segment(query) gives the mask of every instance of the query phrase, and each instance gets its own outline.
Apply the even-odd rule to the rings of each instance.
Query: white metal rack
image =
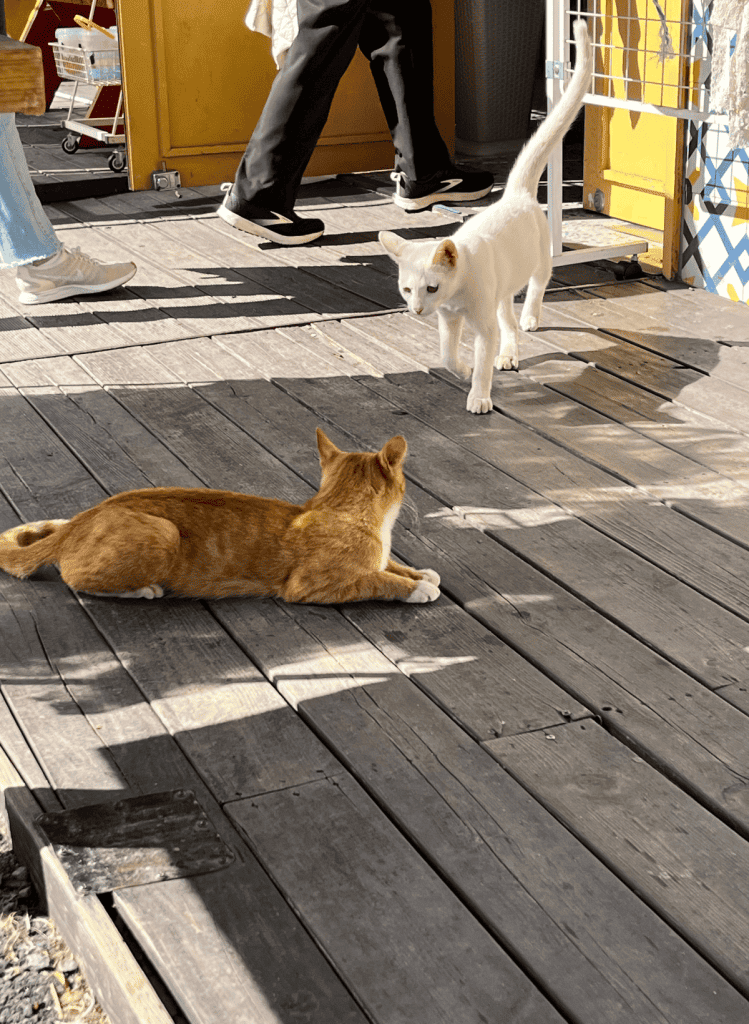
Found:
[[[75,83],[70,99],[67,118],[62,124],[70,132],[61,143],[62,150],[71,154],[78,150],[80,137],[85,136],[108,145],[124,144],[125,132],[122,90],[120,90],[114,117],[96,118],[91,117],[73,118],[73,111],[78,89],[81,82],[97,86],[121,86],[120,56],[118,47],[82,49],[55,42],[50,44],[60,78]],[[124,145],[120,145],[111,153],[108,162],[111,171],[120,172],[126,168],[126,155]],[[92,1],[88,21],[92,23],[96,5],[96,0]]]
[[[632,8],[633,14],[617,12],[617,22],[625,22],[625,44],[623,48],[623,73],[616,77],[604,70],[611,67],[611,45],[604,40],[603,19],[608,15],[606,0],[546,0],[546,72],[548,109],[557,103],[562,94],[565,79],[571,74],[570,61],[571,23],[579,16],[586,18],[597,57],[592,89],[585,97],[585,103],[700,121],[715,118],[709,110],[709,97],[704,84],[681,81],[676,85],[668,83],[663,70],[667,60],[677,59],[685,70],[689,65],[689,54],[678,50],[679,41],[688,34],[679,30],[684,23],[665,20],[660,2],[650,0],[645,20]],[[630,255],[645,251],[648,243],[637,239],[615,245],[564,250],[562,215],[562,188],[563,178],[562,149],[561,144],[553,153],[548,166],[547,190],[548,216],[551,234],[553,263],[557,265]],[[636,58],[643,53],[640,44],[645,34],[652,39],[653,32],[643,33],[648,21],[657,21],[660,51],[647,51],[641,65]],[[659,103],[644,102],[641,98],[645,91],[658,97]]]

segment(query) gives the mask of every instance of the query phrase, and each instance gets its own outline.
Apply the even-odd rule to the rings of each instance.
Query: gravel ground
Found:
[[[0,1022],[8,1024],[109,1024],[109,1019],[98,1006],[73,955],[60,936],[51,920],[41,913],[36,893],[30,883],[27,870],[16,861],[3,821],[0,817]]]

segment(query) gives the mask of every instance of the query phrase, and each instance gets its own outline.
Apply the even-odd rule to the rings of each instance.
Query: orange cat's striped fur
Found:
[[[104,596],[155,598],[168,591],[174,596],[206,598],[246,595],[280,597],[289,602],[338,603],[370,599],[399,600],[420,604],[439,597],[439,577],[433,570],[413,570],[390,559],[391,531],[406,491],[402,466],[408,447],[402,435],[393,436],[378,453],[341,452],[318,428],[321,480],[319,492],[301,507],[283,501],[212,489],[159,488],[122,492],[67,520],[53,520],[20,525],[0,534],[0,569],[24,578],[43,565],[58,564],[63,580],[74,590]]]

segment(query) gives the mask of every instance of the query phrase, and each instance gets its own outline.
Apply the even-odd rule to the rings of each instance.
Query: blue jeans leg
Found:
[[[44,212],[34,189],[15,122],[15,114],[0,114],[0,266],[14,267],[52,256],[60,249],[61,245],[48,218]]]

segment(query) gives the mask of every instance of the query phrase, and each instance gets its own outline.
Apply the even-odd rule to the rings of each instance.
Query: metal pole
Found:
[[[546,9],[546,77],[547,117],[561,96],[564,71],[568,56],[568,48],[565,43],[566,33],[566,17],[564,0],[547,0]],[[561,142],[552,153],[547,168],[547,215],[550,227],[552,256],[559,256],[562,251],[563,152]]]

